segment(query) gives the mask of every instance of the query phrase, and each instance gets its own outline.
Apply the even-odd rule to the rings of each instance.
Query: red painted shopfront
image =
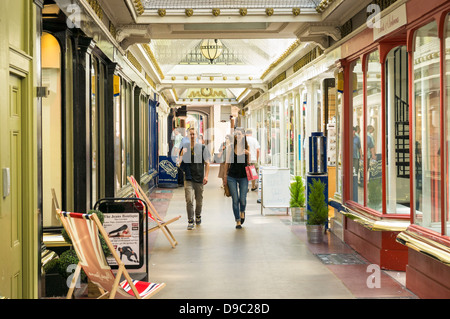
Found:
[[[382,18],[368,21],[365,27],[358,29],[341,47],[344,101],[343,106],[343,179],[344,183],[342,203],[345,208],[344,240],[364,257],[384,269],[406,271],[407,287],[422,298],[450,298],[450,239],[448,170],[450,161],[449,143],[450,139],[450,2],[442,0],[398,1],[382,12]]]

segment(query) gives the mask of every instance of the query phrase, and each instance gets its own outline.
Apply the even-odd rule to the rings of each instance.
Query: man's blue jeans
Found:
[[[248,178],[236,178],[227,176],[227,182],[230,192],[232,199],[232,204],[234,216],[236,221],[240,221],[240,212],[245,212],[247,199],[248,185]]]

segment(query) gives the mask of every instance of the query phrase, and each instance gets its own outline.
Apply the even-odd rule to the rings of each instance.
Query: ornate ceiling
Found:
[[[158,9],[162,8],[171,9],[185,9],[183,8],[202,9],[216,8],[223,9],[248,8],[287,8],[291,7],[310,8],[316,8],[320,2],[320,0],[286,0],[282,1],[276,0],[250,0],[246,1],[236,0],[174,0],[170,1],[164,0],[141,0],[144,9]]]
[[[203,103],[220,102],[237,104],[257,92],[267,92],[267,83],[291,65],[314,46],[319,45],[323,50],[329,45],[330,39],[338,41],[340,37],[340,26],[356,12],[364,8],[371,0],[244,0],[79,0],[83,1],[98,1],[117,31],[117,40],[124,50],[137,47],[141,53],[146,54],[154,70],[155,84],[158,91],[163,93],[170,104]],[[198,46],[203,39],[220,39],[225,49],[221,57],[211,64],[200,56]],[[210,89],[211,95],[198,97],[204,88]],[[220,94],[221,99],[212,101],[211,97],[215,93]]]

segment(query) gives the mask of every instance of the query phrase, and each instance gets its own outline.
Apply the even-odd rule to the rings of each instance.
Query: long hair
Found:
[[[249,146],[246,138],[245,131],[241,128],[236,128],[234,135],[232,146],[231,148],[230,146],[230,151],[227,157],[230,164],[234,162],[234,154],[238,147],[243,146],[238,144],[240,144],[237,139],[237,134],[235,133],[239,132],[242,134],[244,142],[244,151],[249,149]],[[245,163],[248,164],[249,160],[248,155],[245,155]]]

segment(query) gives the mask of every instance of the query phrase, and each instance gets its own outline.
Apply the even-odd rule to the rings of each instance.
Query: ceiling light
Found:
[[[210,60],[211,64],[213,63],[213,60],[220,56],[223,50],[223,46],[220,40],[216,39],[212,40],[213,39],[207,39],[202,42],[200,47],[201,51],[201,52],[206,59]]]

